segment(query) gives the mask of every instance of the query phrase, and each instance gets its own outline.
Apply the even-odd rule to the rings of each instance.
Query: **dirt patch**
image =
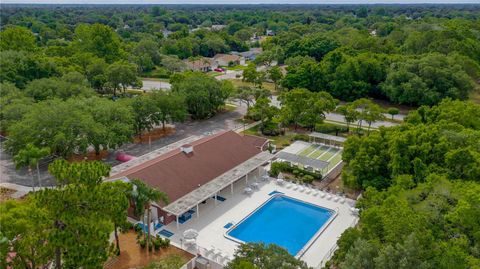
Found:
[[[175,129],[171,127],[165,127],[165,129],[161,128],[157,128],[145,133],[144,133],[140,136],[138,136],[138,135],[134,137],[134,143],[147,143],[150,141],[158,140],[158,139],[171,135],[175,133]]]
[[[11,189],[5,188],[0,188],[0,202],[3,202],[12,199],[14,199],[10,196],[16,192],[16,191]]]
[[[104,264],[104,269],[122,269],[139,268],[143,266],[147,265],[151,262],[160,258],[175,254],[185,257],[187,261],[193,258],[193,255],[176,247],[172,246],[167,248],[156,251],[149,252],[145,249],[143,249],[137,244],[136,239],[136,233],[131,229],[128,233],[119,234],[121,254],[118,256],[112,258]]]
[[[360,195],[361,191],[355,190],[348,187],[344,186],[343,182],[341,178],[341,172],[337,177],[325,184],[322,184],[321,188],[327,191],[335,193],[344,193],[347,197],[351,199],[355,199]],[[318,182],[319,186],[322,182]]]
[[[93,151],[86,154],[75,154],[70,157],[68,161],[73,162],[79,162],[87,160],[89,161],[100,160],[106,159],[109,153],[107,150],[102,150],[98,155]]]

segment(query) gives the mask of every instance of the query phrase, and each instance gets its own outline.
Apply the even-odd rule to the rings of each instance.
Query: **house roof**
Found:
[[[119,178],[140,179],[150,186],[166,193],[171,203],[218,177],[262,152],[258,145],[264,144],[267,140],[259,137],[242,136],[233,131],[224,131],[211,136],[205,137],[189,143],[193,146],[193,153],[186,154],[178,147],[164,154],[111,176],[110,179]]]
[[[214,60],[222,60],[226,62],[230,62],[239,61],[241,58],[241,56],[229,54],[217,54],[214,56]]]
[[[200,58],[202,59],[190,60],[185,60],[185,62],[190,69],[197,69],[201,68],[210,67],[212,66],[212,60],[208,58]]]

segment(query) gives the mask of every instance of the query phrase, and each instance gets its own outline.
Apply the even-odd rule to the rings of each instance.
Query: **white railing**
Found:
[[[324,267],[326,263],[330,260],[335,252],[338,248],[338,246],[335,242],[335,245],[329,250],[320,263],[316,268],[316,269],[320,269]],[[350,227],[354,227],[356,226],[358,222],[358,218],[355,218],[351,223],[349,226]]]

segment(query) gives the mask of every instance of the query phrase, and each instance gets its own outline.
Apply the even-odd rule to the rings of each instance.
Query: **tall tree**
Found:
[[[96,56],[100,58],[104,58],[107,62],[111,63],[117,60],[122,56],[123,52],[121,48],[121,43],[119,38],[117,34],[108,26],[97,23],[91,25],[85,24],[81,24],[75,28],[75,38],[74,47],[79,49],[80,51],[93,53]]]
[[[100,162],[91,162],[69,163],[63,160],[58,160],[49,165],[49,171],[57,181],[56,187],[51,189],[45,189],[35,194],[37,206],[44,208],[51,223],[51,232],[47,241],[55,248],[55,268],[78,268],[83,267],[96,268],[101,267],[108,257],[109,236],[112,231],[111,215],[109,213],[112,209],[110,193],[104,191],[102,184],[102,179],[109,175],[110,167]],[[121,192],[115,195],[123,195]]]
[[[0,50],[16,50],[31,51],[35,50],[36,46],[35,37],[33,33],[28,29],[23,27],[17,26],[9,26],[0,32]]]
[[[267,71],[268,75],[268,78],[274,82],[274,88],[276,92],[278,85],[279,81],[283,78],[283,74],[279,66],[273,66]]]
[[[233,259],[225,268],[232,269],[260,268],[265,269],[291,269],[289,268],[307,269],[308,267],[305,263],[289,254],[285,249],[273,244],[266,245],[262,243],[246,243],[240,245],[236,251]]]
[[[51,150],[48,148],[38,148],[31,144],[27,144],[25,148],[20,150],[17,155],[14,156],[14,161],[17,169],[24,167],[28,167],[29,172],[31,176],[31,171],[33,167],[36,167],[37,173],[38,187],[42,187],[40,175],[39,163],[41,159],[49,155]],[[34,191],[36,183],[32,182],[32,187]],[[33,175],[32,178],[33,180]]]
[[[136,74],[137,70],[135,65],[125,62],[116,62],[107,67],[106,74],[109,85],[113,88],[113,94],[115,97],[117,90],[121,90],[125,91],[128,86],[135,86],[141,84],[137,78]]]
[[[150,234],[151,203],[160,201],[166,204],[169,202],[167,194],[156,189],[150,187],[140,180],[135,179],[131,181],[133,186],[132,196],[135,208],[135,214],[137,217],[141,217],[143,223],[144,222],[145,212],[147,215],[147,224],[144,223],[144,227],[147,226],[147,232],[145,236],[148,251],[150,244]]]
[[[172,91],[185,96],[185,100],[190,114],[194,119],[204,119],[212,116],[221,108],[225,105],[225,101],[233,91],[233,85],[228,81],[219,81],[202,73],[194,72],[183,74],[181,79],[172,81]]]
[[[155,116],[162,125],[164,131],[167,123],[183,122],[187,115],[187,109],[184,96],[171,92],[167,93],[163,91],[154,91],[152,94],[152,98],[158,110],[155,114]]]
[[[0,224],[2,227],[2,234],[7,240],[7,253],[1,252],[6,263],[4,268],[15,268],[38,269],[45,268],[51,260],[53,256],[53,251],[52,244],[48,241],[51,229],[50,228],[51,223],[44,209],[36,206],[31,197],[21,200],[10,200],[0,204]],[[14,255],[11,255],[14,249]],[[9,256],[10,261],[7,261]]]

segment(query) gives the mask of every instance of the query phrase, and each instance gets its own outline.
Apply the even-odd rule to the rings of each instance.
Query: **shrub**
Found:
[[[146,240],[143,238],[142,238],[138,240],[138,244],[139,244],[141,248],[145,248],[146,246]]]
[[[170,245],[170,240],[167,238],[163,239],[162,238],[161,248],[168,248]]]
[[[301,178],[303,182],[308,183],[314,182],[312,181],[316,179],[318,180],[322,179],[322,175],[321,174],[296,167],[291,166],[287,163],[281,162],[273,162],[270,169],[269,174],[273,177],[277,177],[280,172],[284,172],[291,173],[297,178]],[[310,176],[307,178],[305,177]]]
[[[262,134],[269,136],[276,136],[284,134],[284,132],[280,127],[279,129],[278,124],[271,122],[267,122],[263,127],[261,130]]]
[[[155,239],[152,240],[153,245],[155,250],[159,250],[161,248],[162,242],[162,238],[158,236],[156,236]]]
[[[279,162],[274,162],[271,164],[271,168],[269,174],[273,177],[277,177],[280,172],[284,172],[291,168],[290,167],[287,163]]]
[[[323,133],[332,134],[342,133],[346,133],[347,131],[347,127],[328,123],[321,123],[315,125],[315,131]]]
[[[302,179],[303,182],[306,183],[310,184],[314,181],[314,177],[311,175],[304,175]]]
[[[161,67],[156,67],[156,69],[152,70],[152,71],[145,74],[147,77],[158,78],[170,78],[172,72],[171,72],[165,68]]]
[[[303,141],[307,141],[308,143],[309,139],[308,135],[302,134],[297,134],[290,140],[294,141],[299,140]]]

